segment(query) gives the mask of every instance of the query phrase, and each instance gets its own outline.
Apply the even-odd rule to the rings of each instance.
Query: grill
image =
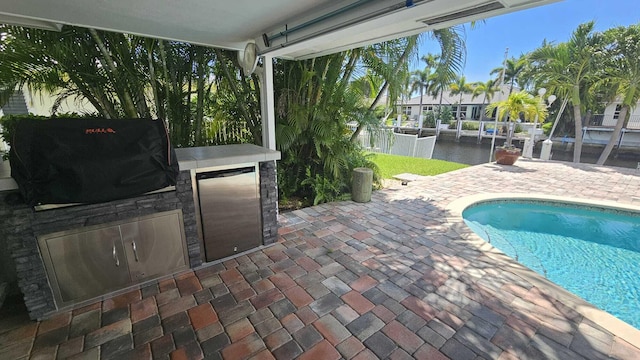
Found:
[[[170,144],[165,126],[161,120],[145,119],[79,119],[58,118],[46,120],[25,119],[18,122],[14,131],[10,152],[11,174],[16,181],[25,202],[31,206],[43,204],[96,203],[129,197],[175,185],[179,169],[175,153]]]

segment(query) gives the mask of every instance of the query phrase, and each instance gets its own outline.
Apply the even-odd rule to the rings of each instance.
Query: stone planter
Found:
[[[499,147],[495,149],[495,159],[498,164],[507,165],[513,165],[521,155],[521,150],[518,148],[509,148]]]

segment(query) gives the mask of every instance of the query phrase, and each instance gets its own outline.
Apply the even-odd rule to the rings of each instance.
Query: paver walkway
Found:
[[[491,255],[474,240],[460,235],[460,224],[447,222],[447,205],[465,195],[496,192],[529,192],[616,201],[635,204],[640,203],[640,178],[634,170],[520,160],[515,166],[482,165],[375,192],[371,203],[336,202],[280,215],[281,241],[274,246],[218,264],[183,273],[155,284],[39,322],[24,322],[20,316],[0,318],[0,359],[49,359],[60,358],[87,359],[202,359],[275,359],[387,359],[535,359],[550,358],[563,359],[640,358],[640,349],[621,338],[615,329],[606,329],[572,308],[572,299],[561,298],[544,281],[529,281],[537,276],[504,256]]]

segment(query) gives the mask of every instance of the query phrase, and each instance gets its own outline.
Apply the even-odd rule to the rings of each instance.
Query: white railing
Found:
[[[381,129],[370,132],[368,131],[362,131],[359,137],[361,143],[364,148],[374,152],[431,159],[435,145],[436,137],[434,136],[419,138],[418,135],[411,135],[394,133],[392,129]]]
[[[249,141],[251,137],[251,134],[245,121],[229,121],[231,120],[218,121],[210,119],[206,119],[204,124],[208,142],[213,145],[235,144],[240,143],[245,143]]]
[[[638,115],[631,115],[628,123],[626,128],[629,129],[633,129],[635,130],[640,129],[640,116]]]
[[[592,115],[587,126],[593,126],[614,127],[617,121],[612,114],[603,115],[601,114]],[[640,129],[640,115],[631,115],[627,124],[626,129],[631,129],[636,130]]]

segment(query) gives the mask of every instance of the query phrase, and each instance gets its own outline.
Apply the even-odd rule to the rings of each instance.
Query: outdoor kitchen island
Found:
[[[30,207],[20,200],[17,184],[11,179],[8,161],[0,163],[0,267],[4,273],[0,281],[17,282],[31,318],[39,319],[61,310],[77,307],[174,273],[257,247],[275,243],[277,235],[277,205],[276,160],[280,159],[280,152],[249,144],[231,145],[175,149],[180,171],[175,186],[131,197],[95,204],[70,204],[66,206],[55,206]],[[214,217],[223,218],[228,225],[231,219],[244,228],[234,231],[232,224],[225,227],[230,237],[240,234],[253,234],[251,239],[238,245],[227,242],[228,252],[217,253],[212,239],[225,233],[213,233],[218,225],[207,227]],[[217,211],[216,197],[209,197],[204,205],[197,184],[210,180],[206,178],[222,178],[223,182],[211,181],[209,194],[234,194],[226,197],[223,211]],[[240,192],[232,190],[243,182],[235,179],[254,180],[255,189],[252,196],[246,196],[252,189],[248,185]],[[241,219],[256,217],[250,223],[258,229],[246,229]],[[234,212],[234,197],[238,198],[241,209]],[[217,184],[228,187],[216,193]],[[214,213],[202,211],[207,205]],[[111,236],[108,240],[97,240],[106,235]],[[256,210],[252,216],[246,209]],[[84,245],[92,240],[96,245]],[[210,249],[206,250],[207,235]],[[60,279],[69,283],[59,284]]]

